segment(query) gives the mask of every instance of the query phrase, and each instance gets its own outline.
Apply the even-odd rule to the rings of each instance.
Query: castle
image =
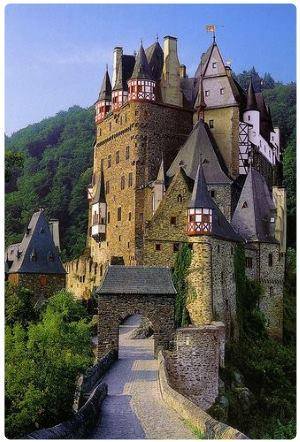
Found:
[[[88,188],[89,211],[87,245],[84,255],[66,264],[67,276],[67,288],[80,298],[89,298],[102,279],[108,265],[173,266],[176,254],[186,242],[192,251],[192,260],[188,278],[189,298],[188,311],[193,324],[200,327],[221,320],[225,325],[227,338],[237,333],[234,265],[234,255],[237,244],[243,243],[245,247],[247,277],[260,281],[265,290],[259,306],[265,314],[270,335],[278,338],[282,337],[283,294],[286,242],[286,193],[281,184],[280,128],[273,127],[270,111],[260,91],[254,89],[251,78],[247,92],[243,90],[234,78],[230,67],[224,63],[215,39],[201,58],[194,77],[188,77],[185,66],[180,63],[177,51],[177,39],[166,35],[162,49],[158,41],[144,50],[142,44],[137,55],[125,55],[121,47],[114,48],[112,82],[107,69],[95,107],[96,135],[92,183]]]

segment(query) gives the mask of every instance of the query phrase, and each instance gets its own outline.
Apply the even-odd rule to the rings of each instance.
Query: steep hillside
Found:
[[[21,239],[24,229],[34,211],[41,207],[45,207],[47,216],[56,218],[60,220],[63,255],[66,259],[80,254],[85,244],[87,224],[87,211],[86,188],[91,179],[93,151],[94,131],[93,108],[85,109],[75,106],[64,112],[60,112],[55,116],[29,126],[6,138],[6,243],[10,244]]]

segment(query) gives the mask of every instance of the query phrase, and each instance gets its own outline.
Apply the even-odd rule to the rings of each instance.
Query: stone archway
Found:
[[[175,310],[175,301],[176,291],[173,285],[169,268],[129,266],[109,266],[103,280],[102,284],[96,292],[98,296],[98,359],[112,349],[118,352],[119,334],[119,326],[128,316],[139,314],[149,319],[153,325],[154,351],[155,357],[161,349],[167,349],[174,338],[175,328],[174,314]]]

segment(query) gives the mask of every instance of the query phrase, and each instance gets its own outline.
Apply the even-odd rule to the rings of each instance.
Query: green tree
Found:
[[[29,322],[37,319],[37,313],[32,302],[33,296],[31,292],[27,289],[21,286],[12,285],[12,284],[6,281],[5,292],[5,316],[6,324],[12,325],[18,322],[24,326],[27,326]]]
[[[178,327],[187,325],[188,321],[188,313],[186,307],[187,287],[187,283],[186,279],[188,270],[191,262],[191,252],[187,244],[183,244],[176,256],[173,274],[173,280],[177,293],[175,304],[175,320]]]
[[[28,329],[23,328],[19,323],[6,326],[6,359],[5,363],[6,373],[5,383],[6,405],[6,436],[12,438],[20,437],[36,428],[51,426],[71,417],[77,376],[86,369],[91,362],[90,326],[86,319],[80,319],[84,314],[84,308],[81,304],[74,300],[71,294],[65,291],[61,291],[51,298],[39,322],[29,324]]]
[[[275,84],[275,80],[273,78],[270,73],[265,73],[262,82],[262,88],[263,90],[267,89],[271,89],[274,88]]]

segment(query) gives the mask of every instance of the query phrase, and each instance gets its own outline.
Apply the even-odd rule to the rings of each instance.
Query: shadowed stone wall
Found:
[[[224,364],[225,344],[225,328],[222,322],[216,322],[211,324],[200,327],[193,327],[181,328],[177,330],[175,339],[176,351],[166,353],[167,370],[168,372],[171,386],[206,411],[214,402],[218,394],[219,366]]]
[[[36,301],[40,301],[48,298],[53,295],[60,290],[65,289],[66,285],[66,274],[52,274],[18,273],[14,274],[9,274],[8,280],[15,285],[20,285],[25,288],[29,289],[33,296]]]
[[[119,326],[125,318],[135,314],[140,314],[151,321],[154,331],[153,335],[154,339],[154,353],[156,356],[160,349],[168,349],[174,337],[175,328],[174,317],[175,297],[166,295],[121,295],[99,295],[98,308],[98,358],[108,351],[113,350],[118,352],[119,338]]]

